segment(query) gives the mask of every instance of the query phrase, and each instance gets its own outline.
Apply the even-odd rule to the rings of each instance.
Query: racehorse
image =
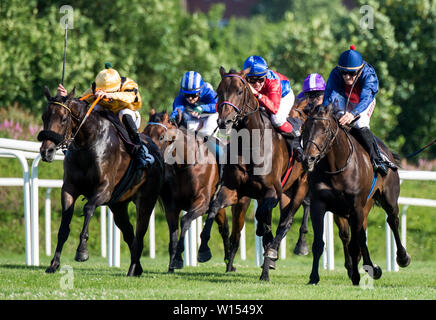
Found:
[[[125,192],[113,199],[114,191],[128,169],[131,158],[124,143],[115,126],[99,112],[93,111],[87,119],[88,103],[74,98],[74,89],[66,97],[56,96],[52,97],[46,86],[45,93],[48,100],[48,105],[42,116],[44,126],[38,137],[42,142],[40,153],[43,161],[51,162],[57,149],[68,142],[70,142],[64,161],[64,175],[61,193],[62,215],[55,254],[46,272],[53,273],[59,268],[61,252],[70,231],[69,227],[72,217],[76,200],[81,194],[88,200],[83,209],[84,215],[84,223],[80,238],[80,243],[77,249],[75,260],[80,261],[86,261],[88,257],[87,243],[89,222],[97,206],[108,204],[113,214],[115,223],[123,233],[124,241],[128,244],[131,255],[131,262],[127,276],[139,276],[142,272],[140,258],[143,247],[143,238],[148,227],[149,219],[158,197],[163,177],[163,161],[159,150],[149,137],[141,137],[155,160],[146,171],[139,173]],[[128,205],[130,201],[134,201],[137,210],[136,231],[135,235],[128,216]]]
[[[203,232],[209,232],[214,217],[219,209],[235,204],[244,196],[257,199],[259,204],[255,215],[258,222],[256,234],[263,237],[263,245],[265,250],[263,270],[260,280],[269,280],[269,269],[274,268],[278,250],[281,241],[288,231],[293,221],[293,217],[300,206],[308,190],[307,175],[299,161],[295,161],[288,149],[285,140],[273,127],[268,116],[260,110],[258,101],[251,91],[245,78],[249,70],[226,73],[225,69],[221,67],[220,72],[222,79],[217,89],[218,99],[219,126],[227,131],[235,130],[234,135],[246,132],[252,139],[248,145],[237,145],[237,158],[235,162],[229,161],[224,165],[223,174],[214,199],[211,203],[209,213]],[[272,210],[280,201],[280,219],[275,238],[272,233]],[[253,154],[246,155],[245,150],[257,150],[258,157]],[[227,150],[232,150],[231,142]],[[228,157],[232,157],[232,153],[228,151]]]
[[[381,268],[372,263],[366,243],[366,229],[367,217],[374,202],[381,205],[387,214],[387,221],[394,234],[397,247],[397,263],[402,267],[408,266],[411,260],[401,242],[398,231],[398,199],[400,191],[399,175],[397,171],[390,170],[385,177],[373,173],[373,168],[367,152],[347,130],[339,124],[335,109],[332,104],[327,107],[320,105],[310,111],[304,125],[302,137],[304,150],[303,157],[303,162],[309,173],[309,187],[311,195],[311,206],[310,213],[314,235],[314,240],[312,248],[313,256],[313,262],[309,284],[315,284],[319,283],[319,260],[324,248],[323,235],[323,219],[325,211],[330,211],[337,215],[347,219],[351,230],[351,239],[349,245],[349,250],[352,265],[351,278],[353,285],[359,285],[360,275],[358,269],[359,256],[362,255],[364,268],[372,278],[377,279],[381,277]],[[389,159],[398,162],[397,156],[390,152],[388,148],[378,138],[378,144]]]
[[[208,211],[210,202],[215,191],[219,180],[219,169],[214,154],[208,151],[203,139],[195,139],[189,140],[187,131],[183,128],[170,121],[167,112],[154,113],[154,109],[150,114],[150,120],[142,133],[151,137],[165,155],[167,160],[175,152],[183,154],[169,163],[165,161],[165,177],[160,196],[164,207],[170,234],[169,251],[170,255],[169,272],[183,268],[182,254],[184,250],[184,237],[192,221]],[[239,245],[240,233],[244,224],[245,215],[250,202],[250,198],[244,197],[232,207],[232,233],[229,240],[229,228],[225,209],[220,209],[215,218],[219,226],[219,230],[223,239],[227,272],[234,271],[233,260],[235,253]],[[199,262],[205,262],[211,258],[211,252],[207,245],[202,247],[198,257]],[[178,241],[178,222],[181,209],[187,212],[181,219],[181,228],[180,237]]]

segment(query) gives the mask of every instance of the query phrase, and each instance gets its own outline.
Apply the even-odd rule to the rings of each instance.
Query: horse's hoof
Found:
[[[174,269],[169,267],[168,269],[168,273],[174,273]]]
[[[398,255],[396,260],[398,264],[398,265],[403,268],[407,267],[410,263],[411,261],[411,257],[407,254],[402,258],[401,259]]]
[[[136,276],[137,277],[141,276],[143,272],[142,266],[138,263],[139,264],[133,264],[131,265],[127,274],[128,277]]]
[[[82,262],[86,261],[90,258],[89,257],[88,251],[76,251],[76,254],[74,259],[76,260],[74,261]]]
[[[268,248],[270,249],[267,249],[264,255],[266,257],[272,260],[273,261],[277,260],[278,258],[278,251],[272,248]]]
[[[319,283],[319,279],[315,280],[317,279],[310,279],[308,283],[306,284],[308,285],[312,285],[314,286],[318,284]]]
[[[236,272],[236,268],[232,265],[227,265],[226,269],[226,273],[232,272]]]
[[[368,265],[364,265],[363,268],[368,274],[369,276],[375,280],[377,280],[381,278],[382,274],[382,269],[378,266],[374,264],[373,266]]]
[[[271,270],[275,270],[276,268],[276,262],[274,260],[268,259],[269,269]],[[264,264],[262,264],[261,266],[262,270],[264,268]]]
[[[212,256],[210,249],[204,251],[200,251],[198,252],[197,261],[201,263],[202,263],[206,262],[210,260]]]
[[[260,279],[262,281],[270,281],[269,276],[270,275],[266,273],[262,273]]]
[[[297,255],[302,256],[308,255],[309,252],[308,247],[306,243],[302,244],[298,242],[293,252]]]
[[[360,282],[360,277],[359,273],[353,273],[351,279],[352,283],[354,286],[358,286]]]
[[[172,269],[183,269],[184,265],[183,260],[182,258],[175,258],[173,261],[173,262],[170,267]]]
[[[48,267],[45,271],[45,273],[49,274],[53,274],[57,271],[58,267],[59,266],[55,267],[57,266],[52,266]]]

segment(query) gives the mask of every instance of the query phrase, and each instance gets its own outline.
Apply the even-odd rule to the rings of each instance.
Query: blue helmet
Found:
[[[194,94],[200,92],[203,86],[204,86],[204,82],[201,75],[197,72],[193,71],[188,71],[182,76],[180,87],[181,85],[181,92],[187,94]]]
[[[268,71],[268,66],[266,60],[259,56],[249,56],[245,61],[243,65],[243,70],[250,68],[250,72],[246,75],[249,77],[253,76],[257,76],[261,77],[266,75]]]
[[[363,59],[361,55],[358,51],[355,50],[355,46],[351,45],[349,50],[346,51],[342,53],[339,59],[338,63],[338,67],[341,69],[349,71],[355,71],[359,69],[363,66]]]

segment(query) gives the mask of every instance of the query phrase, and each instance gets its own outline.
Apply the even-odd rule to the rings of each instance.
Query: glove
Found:
[[[288,120],[288,122],[292,125],[293,129],[293,134],[295,137],[299,137],[301,135],[300,128],[301,130],[302,120],[298,118],[294,118],[290,117],[286,119]]]
[[[200,106],[198,106],[194,108],[193,111],[199,113],[197,114],[202,114],[203,112],[203,108]]]

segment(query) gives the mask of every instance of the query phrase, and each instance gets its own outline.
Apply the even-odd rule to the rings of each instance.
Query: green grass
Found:
[[[50,260],[43,256],[40,267],[25,267],[24,256],[13,256],[11,257],[0,257],[0,299],[60,299],[64,300],[89,299],[108,299],[125,300],[135,299],[158,300],[313,300],[358,300],[362,299],[381,300],[395,300],[436,299],[436,263],[412,261],[410,266],[397,272],[385,272],[380,280],[374,281],[372,288],[364,289],[359,286],[353,286],[347,276],[341,260],[337,261],[335,271],[320,270],[321,282],[316,286],[306,286],[311,266],[311,257],[293,257],[277,262],[278,269],[270,272],[270,282],[259,282],[261,269],[255,266],[254,260],[237,261],[237,272],[228,274],[224,273],[224,263],[217,257],[206,263],[196,267],[187,267],[172,274],[167,273],[167,257],[158,257],[154,260],[143,257],[141,261],[145,272],[141,277],[129,278],[125,276],[129,265],[129,257],[123,257],[120,269],[108,267],[105,259],[98,257],[91,257],[89,261],[82,263],[75,262],[71,256],[63,256],[62,266],[71,266],[72,273],[45,274],[44,271]],[[68,275],[72,275],[71,287],[61,287]]]

